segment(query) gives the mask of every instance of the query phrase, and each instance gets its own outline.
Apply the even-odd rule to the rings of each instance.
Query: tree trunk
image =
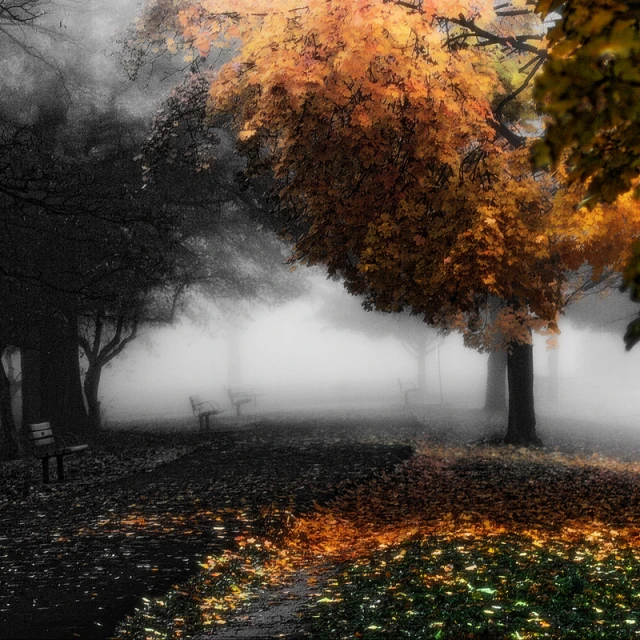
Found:
[[[35,423],[48,419],[43,417],[42,411],[41,394],[41,365],[40,352],[32,348],[21,348],[21,355],[22,387],[22,418],[23,430],[27,430],[27,425],[31,423]]]
[[[428,339],[427,339],[426,331],[424,338],[420,340],[416,348],[417,368],[417,383],[419,402],[426,402],[427,387],[426,374],[426,360]]]
[[[65,430],[80,433],[88,429],[88,418],[83,399],[77,337],[77,318],[72,316],[58,326],[48,325],[44,345],[42,374],[44,408],[51,422]]]
[[[487,371],[487,382],[485,400],[485,410],[492,411],[502,410],[506,408],[506,384],[507,362],[507,352],[503,350],[498,350],[494,349],[489,352]]]
[[[557,403],[559,399],[559,355],[558,348],[557,346],[549,350],[548,355],[549,378],[548,397],[549,401],[553,403]]]
[[[0,418],[2,427],[3,441],[1,456],[4,459],[15,459],[19,457],[20,449],[18,436],[12,408],[11,383],[4,368],[4,365],[0,359]]]
[[[533,360],[533,344],[523,344],[512,342],[509,346],[507,358],[507,365],[509,396],[508,428],[505,438],[505,443],[523,446],[538,446],[542,444],[536,433],[536,425],[533,386],[534,379]]]
[[[81,433],[88,428],[88,416],[85,408],[81,382],[77,336],[77,318],[73,313],[69,313],[64,320],[53,318],[46,322],[42,322],[38,328],[38,349],[23,349],[23,423],[50,421],[54,428]]]
[[[17,405],[16,398],[21,391],[22,381],[22,377],[21,373],[17,373],[14,361],[14,354],[19,356],[20,351],[19,347],[11,346],[7,353],[5,352],[7,356],[7,367],[6,372],[10,382],[10,394],[12,406],[12,414],[14,417],[14,421],[21,423],[21,419],[22,411],[21,406]],[[20,420],[16,420],[16,415],[20,416]]]
[[[83,386],[88,412],[89,428],[92,430],[98,430],[102,427],[99,396],[99,387],[102,370],[101,364],[90,362],[86,372]]]

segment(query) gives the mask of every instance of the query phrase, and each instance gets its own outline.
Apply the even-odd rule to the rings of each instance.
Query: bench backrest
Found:
[[[31,431],[30,435],[30,439],[34,447],[45,446],[50,446],[55,444],[50,422],[42,422],[29,425]]]
[[[190,400],[191,405],[193,413],[197,415],[199,412],[199,407],[202,403],[201,399],[199,396],[195,395],[196,396],[190,396],[189,400]]]

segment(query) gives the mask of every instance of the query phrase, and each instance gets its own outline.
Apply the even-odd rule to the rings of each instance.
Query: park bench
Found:
[[[263,393],[259,393],[250,391],[228,389],[227,391],[229,396],[232,407],[236,409],[236,413],[237,417],[241,417],[241,409],[242,405],[253,403],[257,407],[257,398]]]
[[[404,404],[406,405],[410,404],[409,394],[419,391],[419,389],[417,385],[413,383],[402,382],[404,381],[398,377],[398,382],[400,390],[404,397]]]
[[[202,401],[199,396],[190,396],[190,401],[193,413],[198,418],[200,431],[208,430],[210,426],[210,417],[223,412],[223,411],[217,403],[212,401]]]
[[[64,480],[64,457],[85,451],[89,448],[87,444],[79,444],[76,434],[65,434],[65,437],[76,439],[76,444],[67,446],[63,438],[59,436],[57,440],[54,438],[51,426],[49,422],[38,423],[30,424],[30,438],[33,450],[33,456],[42,460],[43,479],[43,483],[49,483],[49,459],[55,457],[57,461],[57,473],[59,482]]]

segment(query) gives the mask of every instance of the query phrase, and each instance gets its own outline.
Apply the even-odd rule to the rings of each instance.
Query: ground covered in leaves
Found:
[[[334,411],[319,415],[275,415],[239,424],[230,419],[211,434],[167,430],[163,433],[115,431],[104,434],[87,457],[68,460],[68,482],[42,487],[37,463],[24,461],[3,466],[4,502],[0,508],[1,555],[0,628],[1,638],[180,638],[326,640],[395,638],[631,638],[640,636],[640,473],[638,437],[634,432],[590,430],[559,420],[541,420],[541,435],[549,447],[531,450],[486,445],[503,416],[441,408],[396,407],[391,411]]]
[[[593,433],[567,432],[560,421],[553,425],[556,431],[542,434],[553,445],[542,451],[462,443],[446,436],[457,419],[468,426],[473,414],[439,413],[422,416],[414,457],[348,487],[310,512],[294,516],[277,538],[257,535],[241,536],[238,550],[212,556],[192,579],[155,599],[119,627],[118,638],[277,638],[326,640],[396,638],[516,638],[640,638],[640,467],[636,434],[608,433],[599,449]],[[458,429],[457,436],[469,436],[468,429]]]
[[[0,465],[0,638],[106,638],[113,635],[116,623],[142,604],[141,596],[163,594],[171,585],[188,579],[208,557],[232,552],[253,536],[278,537],[289,519],[311,511],[314,505],[335,495],[337,487],[364,479],[377,470],[392,466],[412,453],[407,443],[417,427],[412,416],[365,420],[339,412],[327,418],[300,416],[296,419],[277,416],[253,422],[219,421],[212,433],[201,435],[189,423],[138,424],[136,430],[121,428],[103,432],[91,443],[90,453],[65,459],[65,482],[42,485],[39,461],[27,459]]]

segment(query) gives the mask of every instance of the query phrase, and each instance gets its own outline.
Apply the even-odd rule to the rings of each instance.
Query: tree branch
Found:
[[[504,138],[516,149],[521,147],[526,143],[526,138],[515,133],[505,124],[496,120],[495,118],[490,118],[487,123],[500,135]]]
[[[441,20],[455,24],[464,29],[470,32],[470,37],[484,40],[492,44],[500,45],[507,49],[512,49],[519,52],[526,52],[534,55],[544,60],[547,58],[547,51],[527,43],[524,39],[538,39],[538,36],[521,36],[516,37],[508,36],[502,36],[488,31],[477,26],[473,19],[468,19],[461,15],[459,17],[453,18],[442,16]]]
[[[525,90],[545,60],[538,58],[530,72],[520,86],[515,90],[503,98],[496,108],[495,112],[496,114],[496,118],[500,123],[502,120],[502,111],[506,104],[514,99]]]

